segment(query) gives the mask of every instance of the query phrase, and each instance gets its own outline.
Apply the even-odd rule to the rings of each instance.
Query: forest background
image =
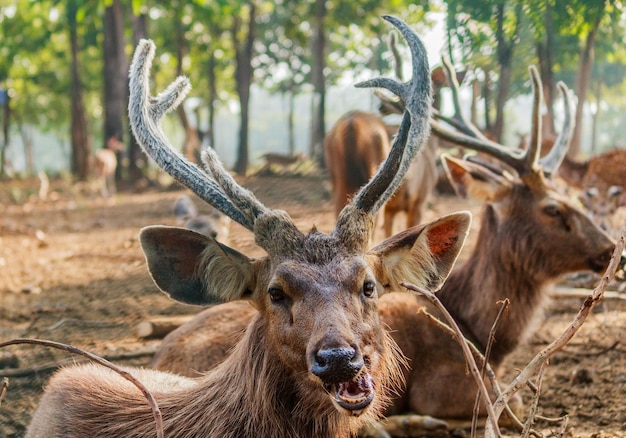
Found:
[[[123,141],[126,149],[120,153],[118,180],[134,181],[146,175],[149,167],[129,132],[126,111],[128,91],[128,65],[135,46],[142,37],[155,40],[158,55],[153,69],[155,89],[161,89],[179,73],[189,76],[194,87],[184,106],[168,117],[165,124],[168,135],[187,157],[196,158],[201,147],[214,147],[226,165],[242,176],[265,152],[288,154],[303,153],[323,165],[321,149],[324,134],[339,116],[351,109],[376,111],[377,103],[370,90],[354,89],[354,81],[380,75],[393,76],[393,62],[387,44],[390,26],[381,19],[382,14],[396,15],[411,24],[428,45],[431,66],[440,64],[441,55],[449,57],[457,68],[465,72],[462,99],[476,124],[504,143],[514,145],[529,131],[530,91],[527,67],[533,63],[540,68],[546,102],[544,121],[545,133],[553,132],[560,113],[553,111],[556,81],[563,80],[577,94],[577,128],[570,152],[571,157],[586,156],[617,147],[625,147],[626,123],[622,123],[626,102],[626,5],[617,0],[432,0],[419,3],[403,0],[274,0],[196,0],[163,2],[142,0],[0,0],[0,123],[0,178],[16,178],[44,171],[51,174],[68,173],[76,180],[88,179],[92,154],[113,136]]]

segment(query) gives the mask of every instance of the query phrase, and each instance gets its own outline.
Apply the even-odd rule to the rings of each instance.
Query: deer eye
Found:
[[[561,212],[557,205],[549,205],[543,208],[543,210],[546,215],[552,217],[557,217],[561,216]]]
[[[286,296],[283,290],[277,287],[269,287],[268,292],[269,296],[272,303],[281,303],[285,302],[286,298]]]
[[[374,294],[376,289],[375,284],[375,282],[371,281],[365,281],[363,285],[363,294],[367,297],[372,297]]]

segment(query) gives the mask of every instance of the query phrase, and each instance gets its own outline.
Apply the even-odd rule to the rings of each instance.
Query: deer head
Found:
[[[524,251],[521,246],[532,247],[536,263],[553,264],[546,274],[551,277],[572,271],[589,269],[600,271],[605,268],[610,258],[613,247],[611,240],[589,220],[576,204],[558,191],[551,180],[566,154],[573,129],[569,91],[563,82],[557,84],[563,100],[564,118],[561,130],[551,150],[541,159],[541,128],[540,105],[542,101],[542,87],[538,72],[533,65],[529,69],[533,90],[532,125],[529,146],[524,150],[507,147],[489,140],[473,125],[462,116],[458,95],[458,83],[449,62],[444,60],[449,80],[452,84],[455,113],[451,118],[435,113],[435,118],[446,122],[457,130],[452,131],[435,119],[431,125],[436,135],[467,148],[484,153],[504,164],[507,170],[502,170],[475,157],[461,161],[448,157],[444,159],[449,177],[458,193],[464,196],[474,195],[488,202],[495,222],[504,223],[519,230],[528,230],[528,237],[522,241],[511,243],[520,246],[516,251],[519,255]],[[538,240],[531,244],[531,238]],[[556,253],[561,256],[549,255]]]
[[[139,235],[150,273],[158,287],[174,299],[190,304],[205,305],[247,299],[260,311],[249,327],[285,378],[293,377],[298,393],[314,399],[317,407],[332,404],[338,413],[353,417],[379,410],[385,398],[384,394],[394,376],[397,359],[377,315],[378,297],[404,280],[433,289],[438,288],[446,277],[464,241],[470,218],[468,213],[456,213],[427,225],[411,228],[366,251],[375,215],[399,185],[409,165],[429,135],[430,101],[430,76],[424,46],[407,25],[392,17],[384,17],[398,29],[407,41],[413,57],[413,79],[402,85],[389,79],[377,79],[356,85],[383,87],[401,96],[407,104],[401,126],[388,158],[378,172],[340,213],[333,231],[326,235],[314,228],[305,233],[299,230],[286,212],[267,208],[250,192],[240,186],[224,168],[212,148],[202,153],[205,172],[187,161],[171,147],[160,127],[162,117],[180,103],[190,88],[186,78],[179,78],[156,98],[149,94],[149,71],[155,48],[150,41],[141,41],[131,66],[129,115],[133,132],[142,148],[163,169],[211,205],[254,233],[256,243],[267,252],[266,256],[254,260],[213,239],[181,228],[158,226],[144,228]]]

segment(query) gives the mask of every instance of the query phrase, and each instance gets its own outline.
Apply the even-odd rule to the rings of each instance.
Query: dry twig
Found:
[[[489,333],[488,342],[485,351],[483,364],[481,374],[482,379],[484,379],[489,361],[492,346],[495,341],[495,335],[499,322],[504,311],[508,309],[510,302],[509,298],[506,298],[500,302],[501,306]],[[481,393],[479,390],[476,396],[472,419],[471,437],[475,437],[476,433],[479,410],[479,405],[481,398]]]
[[[0,370],[0,377],[26,377],[42,373],[53,371],[66,365],[84,362],[83,360],[67,359],[63,360],[44,364],[26,368],[10,369],[6,369]],[[155,347],[112,355],[105,355],[100,357],[109,361],[115,361],[133,359],[145,356],[150,356],[155,355],[157,348]]]
[[[538,369],[543,366],[550,357],[569,342],[583,324],[594,306],[602,300],[605,290],[614,277],[615,273],[620,266],[621,256],[625,246],[626,224],[621,231],[620,239],[618,241],[609,264],[603,276],[591,295],[587,296],[574,319],[561,335],[536,355],[494,402],[492,411],[497,416],[486,424],[485,437],[499,436],[499,431],[496,426],[498,419],[511,397],[523,386],[528,382],[532,375],[536,374]]]
[[[0,384],[0,406],[1,406],[9,384],[9,381],[7,377],[3,378]]]
[[[162,420],[162,416],[156,401],[148,389],[137,379],[130,373],[103,358],[91,353],[73,346],[52,341],[28,338],[19,338],[0,343],[0,348],[12,345],[24,344],[41,345],[58,349],[85,357],[101,365],[110,369],[125,379],[129,381],[141,391],[151,407],[155,423],[157,434],[157,438],[163,438],[164,436]]]
[[[400,285],[410,290],[417,292],[421,294],[437,307],[437,308],[443,315],[447,322],[454,331],[453,336],[460,345],[467,363],[485,402],[485,406],[488,413],[487,421],[496,422],[492,425],[497,437],[500,437],[497,421],[490,399],[488,391],[485,384],[469,346],[467,341],[454,320],[440,300],[431,292],[417,286],[401,281]]]

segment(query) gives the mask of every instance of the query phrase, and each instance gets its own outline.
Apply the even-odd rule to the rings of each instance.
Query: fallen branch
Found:
[[[68,345],[52,341],[28,338],[20,338],[0,343],[0,348],[12,345],[25,344],[40,345],[55,348],[85,357],[113,371],[136,386],[143,394],[147,400],[151,408],[155,422],[157,438],[163,438],[164,436],[162,420],[162,416],[156,401],[148,389],[137,379],[129,372],[102,358],[94,354],[73,346]]]
[[[588,297],[590,293],[590,289],[580,288],[574,288],[556,287],[551,294],[551,297],[555,299],[576,298],[584,298]],[[626,293],[619,292],[613,291],[605,291],[603,295],[604,299],[611,299],[626,300]]]
[[[500,302],[501,306],[489,333],[488,342],[485,350],[483,363],[481,371],[481,378],[484,379],[486,373],[493,344],[495,341],[495,335],[498,325],[503,313],[508,309],[510,302],[509,298],[506,298]],[[471,434],[469,435],[473,438],[476,437],[476,433],[479,409],[479,405],[481,398],[481,392],[478,390],[476,397],[473,412]]]
[[[172,331],[179,327],[193,318],[196,315],[181,315],[183,316],[156,317],[139,322],[135,327],[135,333],[138,338],[146,339],[163,338]]]
[[[531,361],[518,375],[496,400],[493,405],[493,412],[497,416],[486,424],[485,437],[498,436],[499,432],[496,428],[498,419],[511,397],[523,386],[527,383],[532,375],[536,374],[539,368],[543,366],[553,354],[567,344],[572,338],[583,324],[594,306],[602,300],[607,287],[614,277],[617,270],[620,266],[621,256],[625,246],[626,224],[622,229],[620,238],[617,243],[609,264],[599,283],[594,290],[592,294],[586,297],[578,313],[574,319],[561,335],[536,355]]]
[[[78,363],[88,362],[85,360],[65,359],[67,360],[64,360],[26,368],[14,369],[6,369],[0,370],[0,377],[27,377],[41,373],[50,372],[55,370],[63,366]],[[104,359],[110,361],[115,361],[133,359],[145,356],[151,356],[155,354],[157,350],[157,346],[145,349],[131,352],[127,352],[114,355],[110,355],[100,356]]]

